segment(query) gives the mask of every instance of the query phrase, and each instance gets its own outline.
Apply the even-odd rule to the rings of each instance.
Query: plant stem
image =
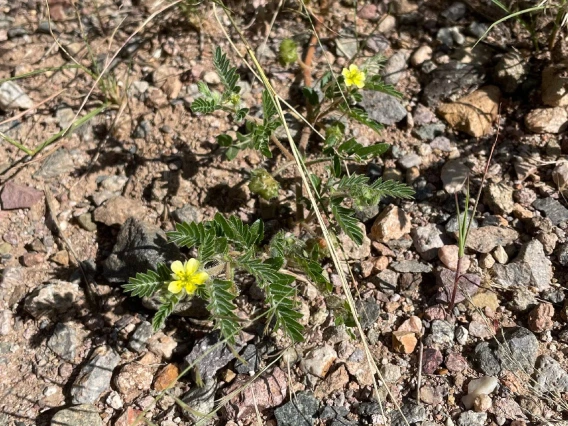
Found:
[[[288,168],[295,165],[296,164],[295,160],[293,160],[285,163],[273,172],[272,175],[274,177],[278,176],[281,173]],[[324,157],[320,158],[307,161],[305,163],[306,166],[323,162],[331,161],[334,157]]]
[[[33,150],[30,149],[26,147],[7,135],[1,132],[0,133],[0,137],[2,138],[6,141],[19,149],[24,152],[28,155],[32,155],[33,157]]]

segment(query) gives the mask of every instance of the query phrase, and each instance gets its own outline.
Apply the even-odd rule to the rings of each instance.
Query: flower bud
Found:
[[[254,170],[251,174],[251,179],[249,183],[249,189],[254,193],[260,195],[263,199],[269,200],[278,196],[280,185],[266,170],[261,168],[261,169]]]

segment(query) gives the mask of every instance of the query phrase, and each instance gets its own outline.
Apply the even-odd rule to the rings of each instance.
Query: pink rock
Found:
[[[17,209],[30,208],[42,199],[43,195],[42,192],[30,187],[16,184],[10,181],[5,184],[0,197],[2,203],[2,207],[4,210]]]
[[[438,369],[441,364],[443,360],[442,354],[439,349],[431,348],[425,348],[423,352],[422,364],[423,374],[432,374]]]
[[[377,6],[373,4],[366,4],[358,11],[357,16],[362,19],[369,20],[373,20],[377,18]]]
[[[445,364],[448,370],[454,372],[461,372],[467,368],[467,362],[465,358],[461,355],[456,353],[451,353],[446,356]]]

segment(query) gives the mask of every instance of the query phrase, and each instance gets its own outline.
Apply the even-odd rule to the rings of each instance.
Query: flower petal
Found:
[[[172,281],[168,286],[168,291],[175,294],[180,293],[183,287],[183,282],[178,280],[179,281]]]
[[[343,68],[342,73],[342,74],[345,78],[349,78],[348,77],[350,74],[348,69],[347,68]]]
[[[191,258],[185,264],[185,274],[189,275],[193,275],[198,269],[200,265],[200,263],[197,259]]]
[[[191,282],[195,284],[196,285],[200,285],[204,283],[209,279],[209,275],[205,272],[204,271],[200,271],[191,276]]]
[[[350,71],[353,73],[357,73],[359,70],[357,66],[358,65],[352,64],[351,64],[349,68],[349,72]]]
[[[171,269],[175,274],[179,276],[183,274],[184,270],[184,266],[182,262],[178,260],[176,261],[174,261],[171,265]]]

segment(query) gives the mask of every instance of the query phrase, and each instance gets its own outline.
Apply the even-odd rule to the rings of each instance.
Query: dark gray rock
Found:
[[[109,346],[102,346],[95,349],[88,362],[82,368],[71,389],[72,404],[91,404],[96,403],[102,393],[109,389],[113,372],[120,360],[120,356]]]
[[[132,135],[132,137],[136,138],[145,139],[149,137],[152,133],[152,126],[148,121],[144,120],[137,125]]]
[[[481,371],[487,375],[497,375],[503,370],[507,370],[513,372],[521,370],[528,373],[532,373],[536,359],[539,345],[537,339],[533,333],[527,329],[522,327],[512,327],[503,329],[497,332],[498,343],[493,340],[489,342],[482,342],[477,345],[472,356],[474,362]]]
[[[459,221],[463,221],[464,216],[465,212],[462,212],[459,217],[459,220],[457,215],[452,216],[448,221],[445,226],[446,232],[452,234],[459,232]],[[477,229],[479,226],[477,219],[473,218],[470,229]],[[468,217],[468,223],[473,212],[469,210]]]
[[[235,369],[238,373],[243,374],[248,374],[251,372],[256,372],[258,367],[259,361],[259,355],[256,346],[253,344],[248,344],[240,355],[241,360],[238,357],[235,363]]]
[[[145,348],[147,342],[153,333],[153,328],[150,322],[146,321],[142,321],[137,327],[132,334],[129,340],[128,344],[128,348],[135,352],[139,352]]]
[[[387,294],[392,294],[397,291],[399,275],[397,272],[388,269],[383,271],[382,271],[372,278],[372,281],[379,290]]]
[[[290,401],[274,411],[278,426],[312,426],[317,417],[317,413],[319,409],[320,403],[310,392],[300,392]]]
[[[424,420],[426,416],[426,411],[424,406],[413,401],[408,401],[401,406],[400,410],[396,409],[390,412],[389,416],[391,420],[391,426],[406,426],[409,424],[420,422]]]
[[[559,246],[557,254],[559,263],[563,266],[568,266],[568,243],[566,243]]]
[[[483,83],[485,76],[483,68],[473,64],[468,64],[455,61],[451,61],[446,64],[441,65],[430,73],[431,80],[424,89],[423,94],[423,100],[427,106],[434,107],[443,101],[455,101],[460,97],[476,89]]]
[[[380,306],[373,300],[369,298],[362,300],[358,300],[356,303],[357,310],[359,314],[359,320],[363,328],[367,328],[371,327],[377,320],[379,316],[380,312]]]
[[[548,197],[549,198],[539,199],[535,200],[531,205],[538,210],[543,212],[551,221],[553,225],[557,225],[563,222],[568,221],[568,211],[558,200]]]
[[[442,16],[450,21],[457,21],[464,17],[467,11],[467,7],[465,3],[459,2],[454,2],[445,10],[441,13],[441,17]]]
[[[98,412],[98,408],[90,404],[82,404],[72,407],[63,409],[57,412],[51,419],[51,426],[103,426],[103,422]]]
[[[407,115],[407,111],[396,97],[385,93],[373,91],[362,91],[362,97],[361,106],[366,110],[370,118],[371,118],[382,124],[388,125],[392,125],[404,119]]]
[[[331,426],[357,426],[360,424],[353,421],[343,418],[336,418],[338,419],[334,419],[330,425]]]
[[[187,410],[183,410],[184,413],[190,421],[197,422],[201,418],[195,414],[198,413],[202,413],[206,414],[212,412],[215,406],[215,394],[217,390],[217,381],[213,379],[205,382],[202,387],[196,387],[183,396],[182,400],[193,411]]]
[[[322,411],[322,412],[319,417],[322,420],[327,420],[340,418],[345,417],[348,413],[349,415],[349,411],[347,408],[340,406],[325,406]]]
[[[371,416],[375,414],[381,414],[382,412],[380,404],[375,402],[363,402],[358,406],[357,411],[360,416],[370,417]]]
[[[181,258],[179,251],[175,245],[168,242],[165,234],[159,227],[145,223],[135,218],[129,218],[122,226],[112,253],[103,263],[103,274],[108,281],[115,283],[123,283],[128,281],[129,277],[135,276],[139,272],[145,272],[149,269],[154,269],[159,262],[168,264]]]
[[[55,327],[54,331],[47,343],[47,346],[56,354],[63,359],[69,361],[73,361],[76,356],[77,349],[81,342],[76,326],[59,322]]]
[[[445,124],[441,123],[432,123],[413,129],[412,131],[413,135],[417,137],[423,141],[431,141],[437,137],[444,135],[446,128]]]
[[[536,390],[543,393],[552,392],[564,392],[568,391],[568,373],[563,369],[558,361],[547,355],[543,355],[538,358],[535,371]]]
[[[234,352],[220,339],[218,332],[214,332],[207,335],[197,342],[190,353],[184,359],[187,367],[192,366],[193,376],[198,380],[205,382],[214,378],[218,370],[224,367],[235,358]],[[240,351],[244,346],[243,342],[238,340],[234,346],[234,351]]]

